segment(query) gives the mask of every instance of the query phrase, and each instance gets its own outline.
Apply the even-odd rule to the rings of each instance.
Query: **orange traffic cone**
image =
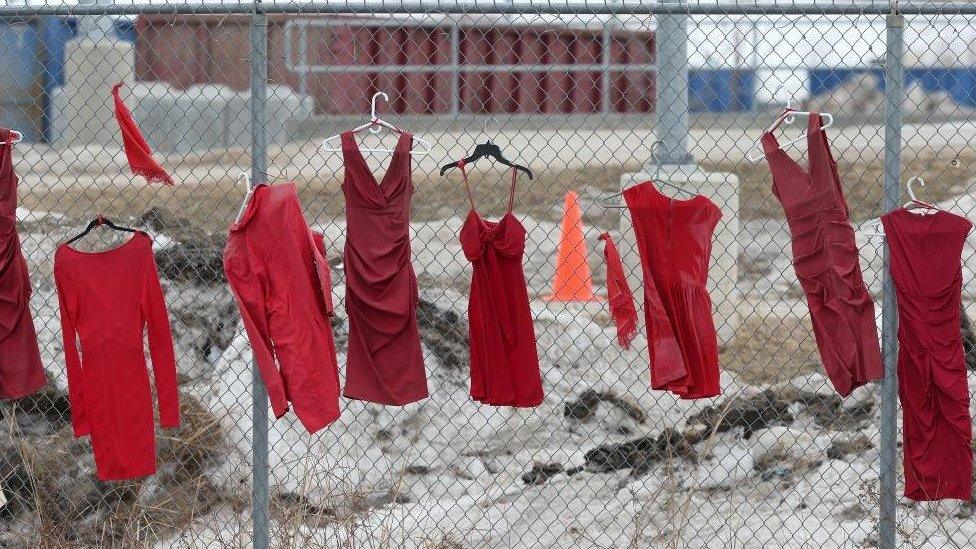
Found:
[[[553,285],[553,293],[544,298],[549,301],[592,301],[600,299],[594,294],[591,273],[587,260],[587,249],[583,232],[582,211],[578,203],[578,194],[570,190],[566,195],[564,203],[564,213],[561,230],[561,237],[557,252],[556,270]]]

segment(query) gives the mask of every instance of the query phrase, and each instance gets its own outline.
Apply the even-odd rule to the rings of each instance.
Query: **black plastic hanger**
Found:
[[[442,166],[440,170],[440,175],[444,175],[447,170],[459,167],[462,161],[466,164],[470,164],[481,158],[488,157],[493,159],[502,164],[523,172],[527,174],[530,180],[534,179],[532,171],[528,168],[510,161],[505,158],[501,152],[500,148],[489,140],[482,144],[478,144],[471,155],[461,161],[456,161]]]
[[[87,235],[91,230],[98,226],[105,225],[115,230],[134,233],[139,231],[135,229],[117,225],[103,215],[99,214],[96,218],[91,221],[82,232],[73,237],[64,243],[67,245],[72,243]]]

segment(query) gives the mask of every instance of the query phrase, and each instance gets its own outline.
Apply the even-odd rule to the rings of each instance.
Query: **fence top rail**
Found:
[[[232,1],[92,4],[61,4],[51,0],[50,4],[0,6],[0,18],[25,17],[48,15],[74,16],[91,15],[188,14],[248,14],[256,11],[264,13],[368,14],[385,13],[412,14],[546,14],[647,15],[672,13],[695,15],[885,15],[892,12],[894,4],[902,15],[976,15],[976,2],[899,2],[786,3],[708,3],[678,2],[656,3],[636,1],[606,2],[601,3],[570,0],[560,3],[524,2],[518,3],[487,0],[354,0],[297,2],[292,0],[265,3]]]

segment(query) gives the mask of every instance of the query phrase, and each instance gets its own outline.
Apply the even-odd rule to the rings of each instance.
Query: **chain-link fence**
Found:
[[[25,135],[13,148],[19,182],[17,220],[33,288],[31,307],[49,383],[37,394],[0,404],[3,420],[0,442],[0,547],[967,547],[976,543],[972,502],[916,503],[902,497],[901,422],[895,378],[895,312],[882,239],[869,221],[902,203],[903,180],[920,175],[919,198],[965,216],[976,214],[971,142],[976,132],[976,9],[964,3],[902,4],[900,14],[886,2],[776,4],[363,2],[308,4],[37,4],[0,6],[0,123]],[[220,256],[250,183],[296,184],[310,226],[323,232],[334,285],[333,327],[343,380],[348,332],[342,252],[345,238],[342,154],[324,150],[323,139],[368,120],[371,98],[383,91],[377,115],[431,144],[431,154],[412,157],[411,245],[420,294],[418,318],[431,397],[399,408],[342,399],[340,420],[311,436],[292,413],[272,419]],[[89,440],[73,438],[53,264],[54,250],[99,214],[151,234],[176,348],[183,425],[157,432],[157,475],[131,482],[99,482]],[[708,281],[720,343],[721,396],[690,402],[650,388],[645,326],[630,350],[620,349],[606,300],[564,302],[551,299],[567,191],[579,196],[588,262],[565,266],[606,295],[602,231],[617,240],[639,308],[643,305],[640,265],[629,216],[606,198],[628,184],[651,179],[676,198],[705,194],[722,209]],[[874,297],[888,376],[841,399],[825,376],[802,289],[792,266],[790,235],[766,162],[746,159],[786,103],[834,116],[829,135],[857,238],[865,281]],[[472,272],[458,239],[469,205],[459,172],[438,170],[489,139],[535,175],[518,179],[513,212],[527,229],[524,264],[546,397],[541,407],[520,410],[479,405],[469,397],[467,302]],[[112,110],[110,87],[119,81],[136,120],[177,186],[149,185],[129,173]],[[489,219],[504,214],[510,188],[507,168],[481,160],[469,168],[476,207]],[[128,235],[100,228],[73,246],[94,252],[119,246]],[[963,254],[963,312],[972,312],[976,255],[970,242]],[[976,340],[963,313],[961,329],[969,370],[976,369]],[[363,146],[391,146],[394,133],[359,133]],[[388,153],[365,154],[378,181],[389,162]],[[781,128],[782,141],[803,136],[804,118]],[[785,149],[803,167],[805,142]]]

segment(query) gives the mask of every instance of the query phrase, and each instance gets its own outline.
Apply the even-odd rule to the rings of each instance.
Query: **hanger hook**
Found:
[[[659,180],[660,166],[659,158],[657,152],[660,147],[664,145],[664,141],[659,139],[654,141],[651,146],[650,154],[655,166],[655,171],[653,175],[653,180],[654,178],[656,184]]]
[[[384,92],[377,92],[373,94],[371,101],[371,122],[373,122],[369,129],[371,133],[378,133],[380,130],[375,123],[379,119],[377,115],[377,102],[378,98],[382,98],[385,101],[389,101],[388,95]]]
[[[907,181],[906,185],[908,194],[910,198],[913,202],[918,202],[917,196],[914,191],[914,183],[917,182],[923,187],[927,186],[926,185],[923,179],[918,176],[914,176]]]

